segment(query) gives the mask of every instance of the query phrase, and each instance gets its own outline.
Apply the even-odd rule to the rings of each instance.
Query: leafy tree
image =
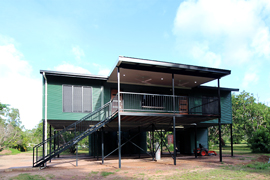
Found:
[[[6,106],[1,105],[2,111],[2,113],[4,117],[1,121],[0,128],[1,133],[0,134],[0,149],[2,149],[4,147],[14,147],[23,146],[25,150],[25,145],[23,145],[23,138],[21,137],[23,133],[22,129],[24,128],[21,124],[19,110],[14,108],[9,108],[9,107],[5,105]]]
[[[270,153],[270,133],[269,131],[270,129],[260,129],[256,131],[255,131],[253,136],[252,138],[248,140],[248,144],[249,143],[252,150],[252,152],[257,153]]]
[[[233,129],[233,143],[240,143],[244,140],[247,141],[253,137],[256,131],[261,129],[264,131],[270,131],[269,125],[270,123],[270,108],[264,104],[259,102],[256,102],[256,98],[251,94],[244,91],[237,95],[232,94],[232,107]],[[218,143],[218,126],[214,126],[209,128],[209,143]],[[230,129],[229,125],[222,125],[221,132],[223,139],[230,139]]]

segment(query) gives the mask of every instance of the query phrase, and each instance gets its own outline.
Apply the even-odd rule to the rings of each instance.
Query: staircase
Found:
[[[113,120],[117,115],[117,108],[114,108],[118,106],[117,98],[117,94],[113,99],[101,107],[94,111],[90,113],[78,121],[70,125],[61,131],[54,135],[37,145],[33,147],[33,167],[37,167],[44,166],[45,163],[69,148],[70,148],[89,135],[95,132],[106,124]],[[49,148],[52,146],[52,142],[54,142],[53,149]],[[56,139],[58,143],[58,147],[55,143]],[[71,133],[73,137],[71,139]],[[60,140],[63,142],[60,144]]]

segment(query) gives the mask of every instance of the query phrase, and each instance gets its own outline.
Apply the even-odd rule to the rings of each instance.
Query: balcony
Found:
[[[125,113],[141,113],[150,114],[177,115],[177,116],[181,115],[186,116],[190,115],[203,116],[219,116],[218,103],[218,97],[213,97],[179,96],[157,94],[139,93],[127,92],[121,92],[120,95],[121,102],[120,105],[120,112]],[[116,98],[113,103],[113,108],[117,108],[118,104]],[[175,104],[174,102],[175,99]]]

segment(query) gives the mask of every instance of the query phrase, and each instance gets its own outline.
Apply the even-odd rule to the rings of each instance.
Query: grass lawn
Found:
[[[246,145],[248,144],[233,144],[233,150],[234,154],[250,154],[252,153],[250,148]],[[230,143],[228,146],[226,143],[226,146],[222,147],[222,153],[225,154],[231,154],[231,148]],[[212,150],[217,152],[218,154],[219,152],[219,145],[217,144],[215,145],[214,145],[211,147],[209,147],[209,150]]]

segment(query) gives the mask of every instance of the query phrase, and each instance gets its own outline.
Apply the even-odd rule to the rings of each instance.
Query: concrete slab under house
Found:
[[[131,57],[119,56],[117,63],[113,68],[109,76],[100,76],[41,70],[43,78],[43,141],[33,148],[33,167],[43,167],[62,152],[73,146],[86,137],[89,139],[89,156],[101,157],[103,164],[107,157],[114,154],[119,158],[119,168],[121,168],[121,156],[131,154],[140,156],[147,153],[154,161],[157,150],[154,145],[157,140],[160,148],[169,150],[165,141],[164,132],[171,132],[173,139],[173,152],[169,151],[175,166],[178,154],[193,154],[197,159],[197,151],[192,151],[200,144],[208,149],[208,126],[219,126],[219,141],[220,147],[219,160],[222,161],[221,137],[221,125],[228,124],[232,125],[232,115],[231,92],[239,89],[220,87],[220,79],[225,76],[230,75],[231,71],[227,70],[151,60]],[[217,87],[202,86],[209,81],[217,81]],[[159,136],[159,140],[154,138],[154,132]],[[147,146],[147,135],[150,140]]]

